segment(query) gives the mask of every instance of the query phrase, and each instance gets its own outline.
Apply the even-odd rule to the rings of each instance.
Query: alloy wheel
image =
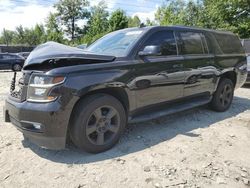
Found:
[[[232,97],[233,93],[232,91],[233,91],[231,86],[228,84],[226,84],[222,90],[220,94],[220,102],[224,108],[224,106],[228,106],[231,102]]]
[[[120,124],[120,116],[116,109],[110,106],[103,106],[94,110],[94,111],[90,116],[87,122],[86,130],[86,134],[89,141],[94,144],[97,145],[104,145],[108,143],[114,139],[115,135],[118,133]]]

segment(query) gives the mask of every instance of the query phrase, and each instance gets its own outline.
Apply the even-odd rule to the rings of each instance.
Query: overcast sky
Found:
[[[44,21],[50,11],[53,12],[53,4],[59,0],[0,0],[0,32],[2,32],[3,28],[14,30],[18,25],[22,25],[25,27],[31,27],[38,23],[44,23]],[[127,14],[131,16],[138,15],[144,22],[147,18],[154,19],[154,14],[157,8],[165,0],[125,0],[127,1],[121,0],[105,0],[109,11],[116,10],[114,9],[120,8],[126,11]],[[92,6],[93,5],[98,4],[99,0],[90,0]]]

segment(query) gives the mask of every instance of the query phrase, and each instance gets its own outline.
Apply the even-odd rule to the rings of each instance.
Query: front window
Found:
[[[88,52],[101,54],[106,55],[110,55],[118,57],[122,57],[126,56],[131,48],[136,42],[140,37],[142,35],[143,31],[139,30],[136,30],[132,31],[120,31],[111,33],[105,36],[94,43],[85,50],[86,51]]]

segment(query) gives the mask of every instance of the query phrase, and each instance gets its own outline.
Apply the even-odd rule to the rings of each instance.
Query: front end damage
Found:
[[[71,112],[76,102],[79,98],[73,95],[73,91],[64,84],[67,80],[67,74],[63,75],[47,75],[48,71],[58,68],[68,66],[75,66],[85,64],[94,64],[114,61],[115,57],[109,56],[89,54],[79,49],[52,42],[49,42],[37,47],[29,56],[24,65],[21,78],[17,78],[17,73],[15,73],[10,86],[10,94],[5,102],[4,116],[6,122],[10,122],[18,128],[24,135],[27,138],[39,146],[51,149],[61,149],[65,148],[67,135],[67,130],[70,118]]]

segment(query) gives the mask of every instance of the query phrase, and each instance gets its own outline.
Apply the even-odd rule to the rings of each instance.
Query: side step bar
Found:
[[[129,118],[128,123],[134,123],[143,122],[155,119],[168,115],[183,111],[190,109],[207,104],[211,101],[212,97],[201,97],[203,98],[198,98],[190,99],[177,103],[171,103],[171,105],[168,104],[165,108],[163,106],[160,110],[149,113],[145,113],[137,116],[131,117]]]

